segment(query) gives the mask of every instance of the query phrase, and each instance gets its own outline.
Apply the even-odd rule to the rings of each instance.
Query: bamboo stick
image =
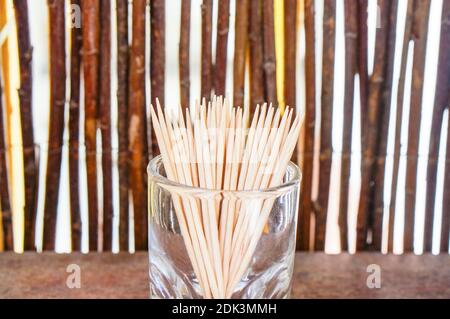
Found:
[[[4,134],[5,132],[5,125],[6,121],[4,121],[3,116],[5,110],[3,110],[3,102],[2,75],[1,68],[0,70],[0,202],[2,222],[3,248],[5,250],[10,251],[14,249],[13,235],[12,222],[12,214],[10,202],[9,184],[8,180],[6,155],[5,138]]]
[[[3,73],[4,105],[4,126],[5,142],[7,149],[5,157],[7,161],[7,165],[10,169],[7,171],[8,175],[10,191],[11,208],[13,208],[15,203],[23,205],[22,201],[19,197],[23,191],[21,182],[16,180],[15,176],[22,178],[22,174],[17,174],[16,170],[21,169],[15,163],[20,157],[12,146],[21,143],[18,139],[16,135],[18,133],[17,129],[14,129],[12,124],[15,120],[13,114],[17,112],[18,95],[14,94],[15,87],[19,85],[16,77],[12,70],[17,66],[15,57],[11,49],[13,49],[12,39],[6,38],[4,42],[0,47],[1,51],[1,65]],[[10,14],[8,11],[8,1],[4,0],[0,0],[0,28],[6,28]],[[16,197],[14,190],[17,185],[20,189]],[[20,213],[22,208],[18,207]]]
[[[82,37],[82,33],[81,28],[72,27],[71,32],[70,74],[69,130],[69,172],[70,194],[71,224],[72,247],[72,251],[79,251],[81,248],[81,221],[79,197],[79,135],[80,95],[80,79],[81,75],[80,71],[81,63]],[[72,0],[70,4],[81,6],[81,0]]]
[[[371,212],[373,208],[374,180],[376,156],[379,137],[379,129],[380,121],[383,115],[383,110],[380,105],[382,84],[385,80],[385,66],[386,64],[385,55],[387,51],[387,32],[389,17],[389,0],[381,0],[378,2],[381,9],[380,20],[381,26],[376,33],[374,64],[373,71],[371,75],[369,85],[368,108],[365,114],[365,120],[362,125],[363,134],[362,147],[363,153],[362,157],[361,180],[361,187],[357,223],[357,250],[363,250],[367,244],[367,236],[370,225]]]
[[[424,252],[429,252],[432,250],[433,234],[433,226],[435,215],[436,185],[439,151],[441,144],[440,138],[443,126],[444,112],[446,108],[446,105],[440,105],[436,103],[439,92],[436,86],[436,92],[432,120],[429,149],[428,152],[427,177],[427,183],[424,228],[424,242],[423,246]],[[436,85],[439,86],[445,84],[442,82],[436,81]],[[441,70],[442,69],[438,68],[438,75]]]
[[[315,250],[323,250],[325,245],[325,233],[328,205],[331,169],[332,149],[332,120],[333,98],[334,72],[335,42],[335,28],[336,0],[326,1],[324,6],[323,27],[323,39],[322,80],[322,88],[321,99],[322,103],[321,118],[320,162],[319,185],[319,193],[315,207]]]
[[[119,227],[119,243],[121,251],[128,251],[128,243],[129,213],[128,209],[129,205],[129,187],[128,164],[129,156],[128,145],[128,135],[129,107],[128,103],[129,77],[129,52],[128,19],[128,0],[117,0],[117,43],[118,47],[117,60],[117,71],[118,87],[117,91],[118,111],[118,133],[119,151],[118,158],[119,180],[119,212],[120,216]]]
[[[358,45],[357,41],[358,27],[358,10],[357,2],[351,0],[347,0],[344,3],[345,16],[344,14],[345,26],[345,78],[344,101],[344,112],[343,131],[342,150],[340,199],[339,216],[338,218],[340,234],[341,251],[346,251],[348,248],[347,228],[348,218],[347,210],[348,206],[350,167],[352,138],[353,118],[354,87],[355,77],[357,70],[357,53]]]
[[[437,167],[438,158],[440,146],[440,139],[443,122],[443,115],[447,105],[447,96],[450,91],[450,1],[444,1],[442,10],[440,43],[438,63],[437,73],[436,88],[430,137],[428,161],[427,174],[427,188],[426,197],[425,220],[424,243],[424,250],[429,253],[432,249],[433,231],[433,224],[435,213],[435,199],[436,189]]]
[[[314,0],[305,0],[305,47],[305,94],[306,92],[305,115],[304,148],[303,160],[302,181],[300,196],[299,227],[297,234],[297,247],[301,250],[310,250],[310,220],[313,209],[312,194],[313,169],[315,130],[315,123],[316,117],[315,110],[316,106],[315,65],[316,61],[315,54],[315,17]]]
[[[405,85],[406,71],[408,55],[408,46],[411,39],[412,25],[412,18],[414,10],[414,0],[409,0],[406,13],[405,28],[402,49],[400,74],[398,83],[397,104],[395,132],[394,153],[393,174],[391,190],[391,200],[389,210],[389,219],[388,250],[393,252],[394,222],[396,203],[400,156],[401,138],[401,126],[403,118],[403,106]]]
[[[146,204],[145,171],[145,167],[148,158],[147,153],[146,124],[145,95],[145,15],[146,0],[133,0],[133,28],[132,32],[133,36],[131,47],[130,56],[129,109],[130,107],[129,130],[129,144],[130,154],[129,171],[130,185],[132,190],[134,213],[135,245],[137,250],[145,249],[147,242]],[[154,85],[156,78],[152,78],[152,89]],[[157,45],[156,41],[151,43],[153,46]],[[157,34],[156,29],[151,32]],[[157,58],[153,55],[152,60]],[[153,15],[159,15],[154,12]]]
[[[289,106],[293,108],[294,112],[296,112],[297,103],[296,100],[296,68],[297,38],[297,18],[299,2],[298,0],[284,0],[284,73],[283,71],[284,79],[283,83],[284,101],[284,106]],[[300,165],[298,161],[298,146],[296,146],[291,160],[298,165]]]
[[[100,68],[100,90],[99,109],[100,125],[102,140],[102,161],[103,183],[103,248],[107,251],[111,251],[112,247],[113,211],[113,205],[112,201],[113,195],[112,165],[111,122],[111,31],[111,0],[101,0],[100,3]]]
[[[204,0],[201,6],[202,22],[202,37],[201,46],[202,44],[201,53],[201,71],[202,75],[201,82],[201,98],[205,98],[209,99],[211,97],[212,85],[212,0]]]
[[[11,144],[11,134],[8,123],[8,115],[11,111],[10,80],[10,65],[8,47],[8,39],[6,42],[0,46],[0,49],[2,57],[0,65],[0,79],[0,107],[1,112],[0,116],[5,118],[0,120],[1,131],[0,134],[0,177],[1,181],[0,186],[0,204],[3,212],[2,217],[3,233],[1,238],[3,246],[2,248],[8,250],[13,250],[14,246],[12,230],[12,218],[11,203],[13,202],[12,193],[10,199],[9,187],[12,187],[12,183],[8,183],[8,178],[11,178],[11,174],[8,174],[7,168],[11,163],[11,156],[5,146]],[[0,1],[0,29],[7,25],[7,16],[6,1]],[[3,91],[4,93],[4,100],[1,100]],[[5,109],[3,111],[1,106]]]
[[[263,62],[263,58],[262,19],[262,9],[260,0],[250,1],[249,13],[249,36],[248,36],[250,51],[250,105],[252,113],[257,104],[261,105],[264,101],[264,85]]]
[[[284,96],[285,104],[295,109],[296,105],[296,58],[297,36],[297,26],[298,0],[284,0],[284,10],[285,14],[284,23],[284,57],[285,61],[284,66],[285,67],[284,74]]]
[[[165,0],[152,0],[150,3],[151,29],[151,37],[150,35],[151,43],[150,73],[151,81],[151,99],[152,103],[155,103],[157,97],[161,103],[164,104],[165,86],[165,10]],[[160,153],[159,150],[156,138],[151,132],[149,132],[151,136],[151,146],[152,156],[154,157]]]
[[[188,107],[190,99],[190,42],[190,30],[191,8],[191,0],[182,1],[181,8],[180,36],[179,51],[179,65],[180,87],[180,102],[183,107]],[[220,20],[220,14],[219,17]]]
[[[383,84],[380,94],[381,94],[379,102],[382,114],[379,126],[379,134],[377,150],[377,156],[375,170],[375,182],[373,210],[371,212],[373,216],[372,227],[373,232],[372,239],[372,248],[380,252],[382,243],[382,235],[384,206],[385,172],[389,127],[391,112],[391,103],[393,80],[396,36],[398,1],[390,1],[388,11],[389,17],[387,33],[387,41],[385,57],[385,72]]]
[[[218,15],[216,45],[216,54],[214,74],[214,88],[216,96],[225,96],[226,81],[227,59],[228,37],[229,27],[230,5],[230,0],[219,0],[218,5]]]
[[[366,116],[368,106],[367,106],[369,78],[368,71],[368,0],[358,0],[358,10],[359,14],[358,29],[358,70],[360,86],[360,113],[361,123],[363,123]],[[361,130],[361,138],[364,139],[364,130]]]
[[[409,117],[408,138],[406,177],[405,200],[404,251],[413,251],[413,246],[415,215],[416,188],[420,129],[422,106],[422,97],[424,76],[429,14],[431,2],[430,0],[420,0],[415,2],[415,8],[413,22],[414,55],[412,71],[411,98]]]
[[[275,53],[276,81],[276,87],[278,99],[277,103],[273,105],[278,105],[283,112],[285,107],[284,92],[284,70],[285,60],[284,25],[285,14],[284,7],[284,0],[279,0],[274,2],[274,21],[275,43]]]
[[[236,3],[235,37],[234,67],[234,73],[233,77],[234,91],[233,104],[236,106],[243,106],[244,101],[245,79],[245,66],[247,49],[248,33],[247,31],[248,27],[248,16],[249,0],[242,0],[237,2]]]
[[[440,251],[443,253],[448,253],[449,249],[449,243],[450,221],[450,137],[450,125],[448,125],[447,140],[446,151],[445,172],[444,176],[443,207],[442,211],[441,232]],[[448,100],[447,104],[450,109],[450,94],[448,94]]]
[[[276,67],[275,44],[274,17],[274,0],[263,0],[262,12],[263,14],[263,56],[265,84],[265,90],[266,102],[270,104],[271,103],[277,105],[278,103],[276,87]]]
[[[82,5],[83,37],[83,67],[85,91],[85,134],[86,156],[88,197],[89,221],[89,250],[94,251],[98,250],[98,204],[97,181],[96,163],[97,123],[99,84],[99,50],[100,28],[100,0],[83,0]]]
[[[48,158],[46,176],[46,190],[44,216],[44,235],[43,250],[54,250],[55,244],[58,196],[60,180],[64,124],[64,113],[66,93],[65,82],[66,75],[65,56],[65,3],[60,1],[52,0],[48,1],[50,33],[50,109],[48,152]]]
[[[33,127],[32,100],[32,49],[30,41],[28,13],[28,6],[26,0],[17,0],[13,2],[15,11],[18,40],[18,45],[20,65],[20,87],[19,91],[20,105],[20,115],[21,121],[24,170],[25,194],[25,206],[24,210],[25,216],[25,239],[24,246],[25,250],[31,250],[35,248],[35,230],[34,232],[36,217],[36,193],[37,171],[35,153]]]
[[[300,40],[297,35],[298,41],[298,49],[302,46],[305,47],[305,43],[303,42],[305,38],[304,20],[305,20],[305,0],[300,0],[297,7],[298,9],[297,26],[296,24],[297,31],[300,36]],[[299,136],[299,140],[293,155],[299,168],[303,171],[304,160],[305,148],[305,142],[304,138],[305,130],[305,126],[302,126],[300,132]],[[305,109],[304,102],[305,104],[306,96],[304,101],[299,102],[300,112],[304,113]],[[298,91],[301,92],[301,87],[298,87]],[[299,205],[299,215],[300,213],[301,205]],[[301,57],[302,63],[304,63],[303,57]]]

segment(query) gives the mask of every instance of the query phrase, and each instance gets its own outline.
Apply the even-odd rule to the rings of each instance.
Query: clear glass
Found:
[[[166,178],[161,157],[158,156],[151,161],[148,168],[149,182],[149,267],[151,298],[288,298],[291,290],[295,251],[300,177],[299,167],[292,163],[288,165],[283,184],[277,187],[258,191],[231,191],[213,190],[191,187],[172,182]]]

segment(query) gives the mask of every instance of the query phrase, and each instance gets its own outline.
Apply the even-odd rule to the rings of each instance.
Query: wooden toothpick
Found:
[[[303,119],[298,114],[292,123],[293,111],[287,107],[283,115],[279,109],[267,104],[257,106],[251,119],[248,105],[236,108],[230,106],[228,99],[214,96],[208,104],[205,99],[190,106],[184,115],[180,105],[173,117],[156,100],[156,109],[150,106],[151,118],[161,153],[163,163],[168,179],[179,184],[179,188],[169,184],[165,186],[171,194],[180,229],[195,275],[198,279],[203,297],[208,298],[229,298],[248,267],[257,244],[262,235],[275,199],[270,193],[260,197],[254,195],[247,198],[243,191],[258,191],[280,185],[296,143]],[[198,188],[191,194],[192,190],[182,190],[183,185]]]

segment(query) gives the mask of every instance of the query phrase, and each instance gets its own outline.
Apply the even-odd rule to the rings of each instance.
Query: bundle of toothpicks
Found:
[[[239,196],[239,191],[258,191],[281,185],[289,162],[297,142],[303,118],[299,113],[293,118],[295,113],[293,109],[288,107],[283,112],[278,108],[266,104],[256,106],[252,118],[248,107],[232,107],[227,98],[213,96],[210,102],[196,103],[183,111],[180,106],[176,111],[164,110],[157,100],[156,109],[151,105],[152,124],[159,146],[165,171],[168,179],[177,183],[206,190],[223,195],[198,198],[180,193],[171,192],[174,208],[189,258],[204,298],[231,298],[236,287],[248,269],[257,245],[264,232],[275,198],[251,196],[247,198]]]

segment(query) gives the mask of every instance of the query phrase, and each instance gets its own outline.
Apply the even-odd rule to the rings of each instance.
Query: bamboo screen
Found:
[[[158,97],[163,105],[187,105],[212,94],[227,95],[235,105],[273,103],[284,109],[285,105],[294,106],[307,117],[294,160],[303,169],[299,213],[298,249],[331,252],[369,250],[387,252],[449,252],[450,189],[450,130],[448,108],[450,101],[450,0],[324,0],[131,0],[0,0],[0,80],[2,88],[0,102],[0,195],[1,215],[0,250],[87,250],[141,250],[146,248],[146,164],[159,152],[150,126],[148,105]]]

